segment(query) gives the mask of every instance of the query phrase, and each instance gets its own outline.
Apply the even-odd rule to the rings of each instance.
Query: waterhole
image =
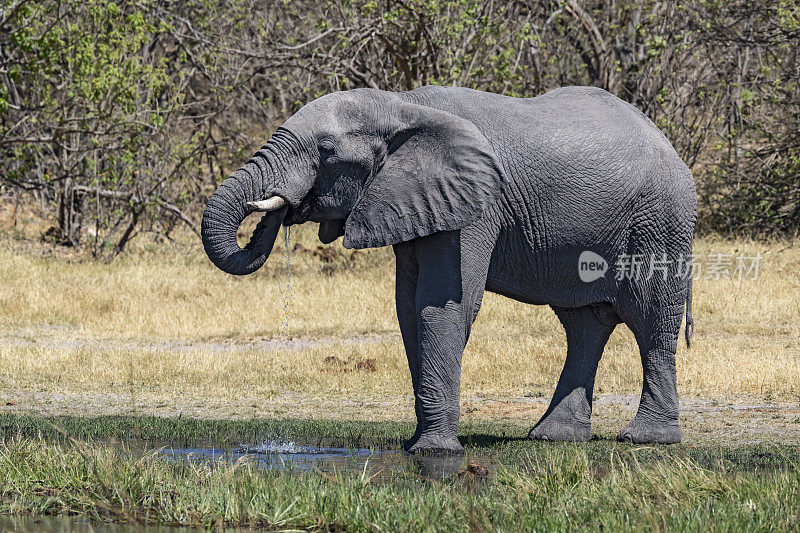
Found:
[[[223,462],[233,464],[245,461],[259,467],[278,470],[288,470],[361,471],[366,466],[395,468],[402,463],[396,452],[385,450],[365,448],[345,448],[298,444],[292,440],[273,440],[257,445],[222,448],[211,445],[195,447],[178,447],[167,444],[155,450],[163,459],[185,463],[208,462]]]
[[[310,470],[326,472],[367,472],[378,476],[406,472],[436,479],[449,475],[469,473],[469,465],[480,463],[487,464],[488,459],[458,455],[411,455],[402,451],[385,449],[378,447],[343,447],[306,443],[292,439],[273,439],[257,445],[245,445],[230,447],[222,447],[209,444],[190,447],[164,443],[156,447],[151,446],[149,451],[156,453],[165,460],[187,464],[198,463],[225,463],[231,465],[245,462],[261,468],[285,471],[297,471]]]

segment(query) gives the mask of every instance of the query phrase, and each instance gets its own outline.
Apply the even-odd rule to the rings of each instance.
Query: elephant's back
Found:
[[[664,155],[673,155],[679,159],[673,147],[654,123],[636,107],[597,87],[571,86],[553,90],[537,97],[521,100],[520,108],[525,107],[525,128],[534,139],[530,139],[563,154],[587,157],[596,151],[596,156],[617,159],[644,149],[657,151]]]
[[[518,140],[513,147],[507,147],[504,159],[508,160],[511,184],[507,191],[509,203],[525,207],[526,218],[535,220],[547,228],[542,246],[551,251],[605,242],[613,248],[624,238],[618,228],[629,223],[635,214],[642,195],[654,178],[652,170],[674,151],[655,126],[639,111],[603,90],[591,87],[564,87],[535,98],[521,100],[516,120]],[[529,224],[529,220],[520,220],[521,224]]]
[[[601,228],[633,216],[641,216],[642,210],[662,209],[661,215],[682,217],[696,205],[694,182],[690,171],[660,129],[636,107],[599,88],[591,87],[564,87],[527,100],[531,112],[526,130],[527,146],[519,148],[533,161],[539,161],[541,171],[533,177],[524,174],[521,179],[534,180],[536,186],[558,204],[566,197],[580,218],[593,221]]]
[[[550,225],[550,241],[570,237],[585,241],[602,239],[619,234],[619,224],[631,219],[646,196],[660,196],[669,204],[691,203],[694,190],[691,174],[664,135],[641,111],[604,90],[594,87],[562,87],[533,98],[522,99],[464,88],[429,86],[405,94],[420,103],[456,114],[474,123],[490,142],[510,182],[504,200],[511,213],[525,213],[529,220],[519,221],[530,227],[531,220]]]
[[[637,174],[631,165],[658,157],[679,165],[683,164],[669,142],[659,129],[637,108],[598,87],[574,86],[559,88],[533,98],[517,98],[460,87],[426,86],[404,94],[407,98],[422,104],[452,113],[470,121],[486,136],[509,175],[526,174],[525,167],[532,162],[542,166],[542,170],[562,176],[566,174],[578,179],[601,173],[611,178],[618,174]]]

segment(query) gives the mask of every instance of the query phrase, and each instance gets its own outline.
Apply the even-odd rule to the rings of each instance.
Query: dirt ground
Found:
[[[312,394],[288,393],[269,399],[243,396],[234,402],[212,398],[194,398],[183,400],[172,397],[167,398],[134,392],[100,393],[37,391],[5,386],[0,398],[0,411],[45,415],[69,415],[90,416],[119,414],[173,417],[178,415],[202,418],[244,419],[249,418],[313,418],[376,421],[380,420],[413,421],[413,400],[411,395],[367,398],[321,398]],[[763,399],[743,396],[731,396],[718,398],[681,398],[681,423],[685,443],[736,445],[763,443],[800,444],[800,405],[793,403],[763,403]],[[462,397],[462,426],[479,421],[508,422],[527,427],[532,425],[545,411],[550,398],[505,397],[501,398]],[[593,432],[602,437],[612,437],[635,413],[639,396],[628,395],[600,394],[594,399]]]
[[[121,385],[111,390],[83,390],[71,383],[18,384],[4,379],[0,388],[0,411],[44,415],[69,415],[90,416],[116,414],[174,417],[179,416],[221,419],[288,418],[380,421],[413,421],[413,398],[411,394],[378,394],[374,390],[367,394],[320,394],[284,390],[272,395],[256,394],[243,390],[239,395],[165,394],[161,391],[139,386]],[[763,443],[800,444],[800,402],[774,400],[760,395],[730,394],[711,397],[683,395],[681,399],[681,422],[685,443],[736,445]],[[19,346],[36,345],[62,350],[81,348],[101,350],[115,349],[164,351],[201,350],[238,353],[253,350],[305,350],[333,345],[368,345],[380,342],[399,342],[399,335],[392,334],[336,339],[298,339],[291,341],[263,340],[248,342],[225,340],[206,342],[110,340],[75,340],[33,339],[14,334],[0,333],[0,343]],[[544,413],[550,398],[550,392],[537,392],[526,396],[461,394],[462,427],[481,421],[505,422],[528,428]],[[613,437],[635,413],[639,398],[637,394],[598,393],[594,399],[593,432],[601,437]]]

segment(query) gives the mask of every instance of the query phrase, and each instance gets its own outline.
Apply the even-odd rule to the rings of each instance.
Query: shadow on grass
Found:
[[[526,441],[530,440],[525,436],[514,436],[481,434],[472,434],[459,437],[459,442],[464,446],[469,446],[477,448],[491,448],[516,442]]]

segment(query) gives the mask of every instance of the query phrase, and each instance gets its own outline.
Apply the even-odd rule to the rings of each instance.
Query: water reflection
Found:
[[[460,455],[416,455],[410,456],[406,454],[407,458],[411,461],[416,468],[420,476],[437,480],[440,480],[447,476],[458,474],[466,464],[464,456]]]

